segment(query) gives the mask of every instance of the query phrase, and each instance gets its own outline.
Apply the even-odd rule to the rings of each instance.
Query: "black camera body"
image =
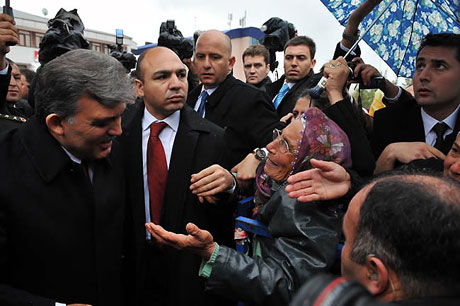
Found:
[[[360,75],[359,75],[355,77],[354,75],[354,71],[359,62],[355,62],[351,61],[352,62],[347,62],[347,64],[350,70],[349,79],[349,81],[356,83],[359,83],[359,88],[362,89],[382,89],[383,91],[385,84],[385,78],[381,76],[372,77],[371,80],[370,84],[366,85],[364,84],[362,79]]]

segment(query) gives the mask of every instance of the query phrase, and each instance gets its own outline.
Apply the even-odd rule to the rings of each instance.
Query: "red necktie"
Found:
[[[161,210],[163,202],[168,173],[166,157],[161,141],[158,137],[159,134],[167,124],[163,122],[158,122],[156,123],[152,123],[150,127],[150,135],[147,147],[147,175],[149,192],[151,219],[155,224],[160,224]]]

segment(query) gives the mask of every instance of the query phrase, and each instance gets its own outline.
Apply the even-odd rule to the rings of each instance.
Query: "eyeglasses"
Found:
[[[282,131],[278,129],[274,129],[273,132],[273,141],[277,140],[278,138],[278,146],[281,154],[282,153],[286,153],[290,152],[290,148],[288,143],[285,139],[281,137],[282,133]]]

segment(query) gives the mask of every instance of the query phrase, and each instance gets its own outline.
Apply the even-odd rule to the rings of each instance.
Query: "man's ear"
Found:
[[[235,56],[231,56],[229,59],[229,72],[233,69],[234,63],[235,65],[236,60]]]
[[[136,93],[137,96],[142,98],[144,97],[143,82],[141,80],[137,79],[135,79]]]
[[[316,63],[316,59],[313,59],[312,61],[311,68],[314,68]]]
[[[366,260],[366,265],[365,263],[366,268],[367,278],[367,288],[371,293],[373,295],[379,295],[383,293],[388,289],[389,285],[389,272],[387,268],[382,261],[378,258],[374,256],[368,256]]]
[[[60,136],[64,135],[64,129],[62,123],[63,123],[63,119],[61,117],[54,113],[50,114],[46,117],[45,122],[50,132],[55,135]]]

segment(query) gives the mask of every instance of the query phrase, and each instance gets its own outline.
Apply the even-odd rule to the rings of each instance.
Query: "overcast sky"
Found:
[[[288,2],[270,0],[266,1],[246,0],[215,1],[205,0],[188,1],[184,0],[166,0],[162,1],[144,0],[131,1],[85,0],[68,1],[60,0],[11,0],[11,7],[32,14],[43,16],[42,9],[46,8],[48,12],[48,18],[53,18],[61,7],[67,10],[77,8],[86,28],[114,33],[116,28],[123,29],[125,35],[132,37],[139,47],[147,41],[152,42],[157,42],[160,23],[169,19],[175,19],[177,28],[186,36],[192,36],[194,31],[212,29],[225,30],[230,28],[228,24],[228,14],[232,12],[233,18],[231,28],[239,27],[239,20],[246,14],[246,26],[259,27],[271,17],[278,17],[293,23],[300,35],[307,35],[314,39],[317,45],[317,62],[316,71],[331,58],[336,44],[341,38],[343,28],[319,0],[292,0]],[[365,61],[375,66],[383,73],[388,69],[387,76],[391,79],[395,78],[391,71],[369,47],[362,41],[363,57]]]

